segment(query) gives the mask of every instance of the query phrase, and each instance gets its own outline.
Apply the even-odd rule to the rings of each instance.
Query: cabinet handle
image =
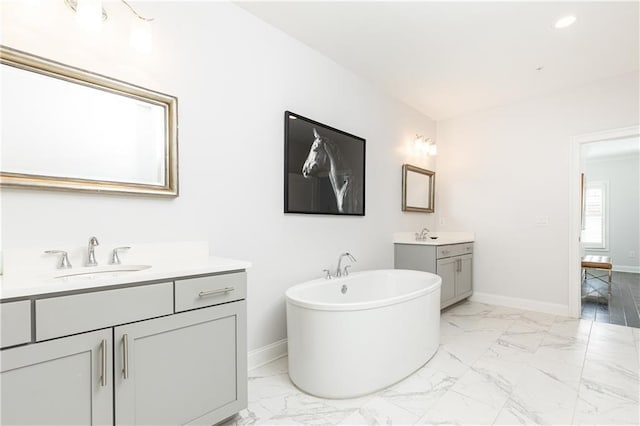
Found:
[[[208,291],[203,291],[198,293],[198,297],[202,298],[221,294],[230,292],[235,290],[235,287],[227,287],[225,288],[216,290]]]
[[[449,250],[443,250],[442,253],[443,255],[447,255],[449,254]]]
[[[457,259],[457,272],[461,272],[461,259]]]
[[[103,339],[101,343],[101,373],[100,382],[102,387],[108,386],[107,385],[107,340]]]
[[[128,379],[129,375],[128,356],[128,335],[124,334],[122,338],[123,352],[123,371],[122,369],[123,377],[124,379]]]

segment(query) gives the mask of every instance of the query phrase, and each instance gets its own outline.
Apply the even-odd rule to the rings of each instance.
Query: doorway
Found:
[[[569,307],[571,316],[629,326],[640,327],[640,264],[638,260],[639,231],[638,170],[640,162],[640,125],[574,137],[571,145],[570,220]],[[582,275],[581,261],[582,255],[608,256],[613,267],[612,282],[609,290],[607,271],[588,269],[587,279]]]

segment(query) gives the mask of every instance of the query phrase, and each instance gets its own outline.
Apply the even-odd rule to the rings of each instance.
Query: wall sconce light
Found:
[[[428,138],[422,135],[416,135],[414,142],[414,151],[422,155],[429,156],[433,156],[437,155],[437,147],[435,143],[431,138]]]
[[[125,0],[121,0],[131,11],[133,13],[132,22],[132,27],[130,35],[130,45],[137,50],[144,53],[151,53],[152,49],[152,35],[151,22],[154,18],[146,18],[138,14]]]
[[[83,27],[95,31],[99,31],[101,27],[102,22],[107,20],[108,15],[102,6],[102,0],[64,0],[65,4],[75,12],[78,23]],[[129,8],[133,15],[131,24],[130,43],[131,47],[143,53],[151,53],[152,49],[152,39],[151,22],[154,18],[146,18],[138,14],[132,6],[125,0],[120,1]]]
[[[65,0],[65,4],[75,12],[76,12],[76,20],[80,26],[88,30],[99,32],[102,22],[106,20],[108,15],[102,7],[102,0]]]

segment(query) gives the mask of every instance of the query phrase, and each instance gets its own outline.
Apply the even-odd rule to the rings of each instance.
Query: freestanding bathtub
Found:
[[[377,391],[401,380],[421,367],[434,355],[439,345],[440,327],[440,295],[441,277],[431,273],[405,270],[374,270],[350,274],[346,277],[314,280],[291,287],[286,293],[289,369],[289,375],[294,384],[307,393],[326,398],[349,398]]]

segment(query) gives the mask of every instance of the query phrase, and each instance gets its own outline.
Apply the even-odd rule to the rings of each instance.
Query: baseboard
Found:
[[[638,273],[640,273],[640,266],[633,266],[617,265],[613,265],[612,269],[617,272]]]
[[[287,338],[281,340],[257,349],[253,350],[248,353],[248,370],[251,370],[283,357],[287,355]]]
[[[539,312],[557,315],[568,316],[568,305],[564,305],[537,301],[528,299],[516,298],[474,291],[474,293],[471,297],[470,300],[481,303],[504,306],[508,307]]]

